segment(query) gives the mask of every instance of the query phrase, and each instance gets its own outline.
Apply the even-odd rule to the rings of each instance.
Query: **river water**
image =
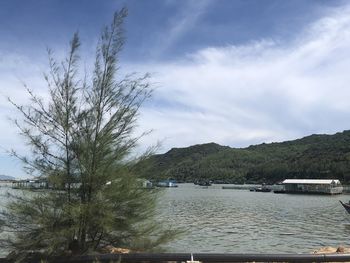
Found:
[[[164,190],[158,209],[158,217],[167,224],[185,231],[177,240],[170,243],[165,247],[167,252],[248,253],[309,253],[318,248],[325,246],[337,246],[341,245],[350,246],[350,216],[340,204],[339,200],[346,201],[350,200],[350,195],[325,196],[319,195],[296,195],[253,192],[246,190],[224,190],[221,185],[215,185],[205,188],[191,184],[180,184],[178,188],[168,188]],[[9,188],[0,188],[0,193],[4,194]],[[0,208],[7,199],[0,198]],[[5,251],[0,249],[0,256],[6,256]]]
[[[319,195],[299,195],[252,192],[248,190],[223,190],[221,185],[215,185],[205,188],[191,184],[180,184],[178,188],[170,188],[166,189],[159,208],[159,217],[171,225],[186,231],[186,233],[168,245],[167,250],[171,252],[244,253],[310,253],[314,250],[323,246],[329,246],[350,245],[350,216],[340,204],[339,200],[346,201],[350,200],[350,195],[325,196]]]

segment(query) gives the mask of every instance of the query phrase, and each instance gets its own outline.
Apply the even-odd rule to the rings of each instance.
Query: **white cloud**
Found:
[[[151,138],[145,139],[148,143],[156,139],[165,139],[163,149],[167,150],[172,147],[178,147],[214,141],[222,144],[234,146],[246,146],[250,144],[294,139],[312,133],[331,133],[350,128],[350,86],[350,7],[336,10],[304,29],[292,43],[285,43],[271,39],[266,39],[240,46],[210,47],[196,52],[179,61],[165,64],[139,65],[140,70],[153,69],[155,82],[160,83],[156,93],[154,105],[148,105],[143,113],[140,126],[155,129]]]
[[[142,130],[155,130],[151,135],[143,139],[143,145],[153,144],[158,140],[163,141],[163,152],[173,147],[183,147],[199,143],[213,142],[238,147],[242,147],[257,143],[293,139],[313,133],[331,133],[350,128],[348,121],[350,116],[350,73],[350,6],[335,11],[328,16],[303,29],[297,38],[292,43],[285,43],[271,39],[265,39],[239,46],[229,45],[222,47],[209,47],[172,62],[137,65],[126,65],[125,70],[144,72],[148,71],[155,72],[153,80],[158,85],[154,98],[142,108],[139,126]],[[28,86],[45,96],[42,74],[47,64],[45,59],[40,60],[29,58],[14,54],[0,54],[0,93],[14,98],[21,104],[26,103],[27,97],[22,88],[21,81],[27,82]],[[4,99],[0,97],[0,146],[7,148],[24,148],[22,141],[15,136],[16,132],[5,118],[9,115],[13,115],[13,111]],[[164,50],[185,32],[187,26],[194,23],[204,9],[200,9],[193,22],[184,16],[184,22],[179,24],[179,28],[174,27],[168,44],[164,42]]]
[[[25,84],[39,95],[43,97],[47,96],[43,74],[45,67],[44,60],[39,58],[31,58],[18,54],[10,54],[0,53],[0,165],[1,163],[0,174],[5,174],[12,175],[16,177],[23,177],[24,173],[21,169],[19,161],[13,158],[9,157],[8,151],[15,150],[22,154],[27,154],[28,150],[13,122],[11,120],[21,118],[14,106],[8,101],[8,97],[16,103],[20,105],[28,104],[29,98],[24,85]]]
[[[159,36],[155,45],[157,48],[153,49],[153,57],[156,57],[161,54],[165,52],[181,38],[184,34],[192,29],[200,18],[205,12],[212,0],[201,0],[203,1],[188,0],[182,7],[181,11],[168,22],[170,22],[166,32],[162,32]],[[172,4],[169,1],[168,4]],[[175,3],[178,4],[178,2]]]

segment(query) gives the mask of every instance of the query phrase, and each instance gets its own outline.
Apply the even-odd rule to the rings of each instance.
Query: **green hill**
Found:
[[[238,149],[211,143],[191,146],[186,148],[174,148],[164,154],[153,155],[141,164],[137,168],[147,179],[156,180],[172,178],[182,182],[191,182],[204,179],[212,180],[217,182],[238,183],[274,183],[282,180],[286,178],[336,178],[345,183],[350,182],[350,130],[332,135],[312,135],[300,139],[278,143],[261,144]]]
[[[15,180],[15,178],[11,176],[4,175],[0,175],[0,180]]]

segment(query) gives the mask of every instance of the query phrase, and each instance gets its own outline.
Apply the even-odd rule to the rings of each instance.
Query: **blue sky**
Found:
[[[123,6],[127,6],[130,13],[125,25],[127,32],[128,42],[123,53],[127,60],[154,60],[179,58],[187,53],[210,46],[220,46],[241,44],[266,38],[275,38],[282,41],[290,40],[307,24],[327,13],[327,8],[342,6],[342,1],[302,0],[287,1],[271,0],[199,0],[156,0],[148,1],[132,0],[118,1],[46,0],[2,0],[0,4],[0,32],[2,37],[1,48],[7,52],[27,52],[28,57],[35,53],[39,56],[47,46],[61,48],[76,30],[79,30],[85,46],[92,45],[91,41],[97,37],[103,25],[109,23],[114,11]]]
[[[59,59],[63,58],[72,34],[78,30],[82,41],[82,66],[89,65],[93,58],[96,43],[102,27],[110,22],[114,11],[123,6],[128,6],[129,15],[125,23],[127,41],[121,57],[122,72],[151,72],[156,91],[152,100],[148,102],[142,110],[139,121],[139,130],[153,130],[152,134],[140,142],[141,149],[158,141],[162,141],[161,153],[173,147],[183,147],[199,143],[214,142],[235,147],[243,147],[253,144],[294,139],[314,133],[333,133],[350,128],[349,76],[350,60],[350,6],[347,1],[297,0],[291,1],[269,0],[156,0],[149,1],[131,0],[120,1],[16,0],[1,0],[0,5],[0,159],[0,174],[25,177],[19,163],[6,156],[5,149],[14,148],[22,152],[28,152],[7,118],[16,114],[3,97],[8,95],[21,103],[26,103],[27,98],[22,85],[22,81],[45,98],[47,94],[42,76],[47,67],[46,47],[52,48]]]

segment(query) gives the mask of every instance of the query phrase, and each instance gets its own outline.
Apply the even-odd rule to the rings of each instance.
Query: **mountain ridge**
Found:
[[[0,180],[15,180],[15,178],[11,176],[5,175],[1,175],[0,173]]]
[[[344,182],[350,182],[350,130],[331,134],[314,134],[298,139],[281,142],[265,143],[250,146],[243,148],[233,148],[215,143],[198,144],[182,148],[174,148],[163,154],[157,154],[152,156],[146,161],[139,165],[138,170],[142,176],[152,180],[159,180],[172,178],[182,182],[193,182],[197,180],[212,180],[217,182],[238,183],[263,183],[261,182],[273,183],[288,178],[326,178],[330,177],[342,180]]]

